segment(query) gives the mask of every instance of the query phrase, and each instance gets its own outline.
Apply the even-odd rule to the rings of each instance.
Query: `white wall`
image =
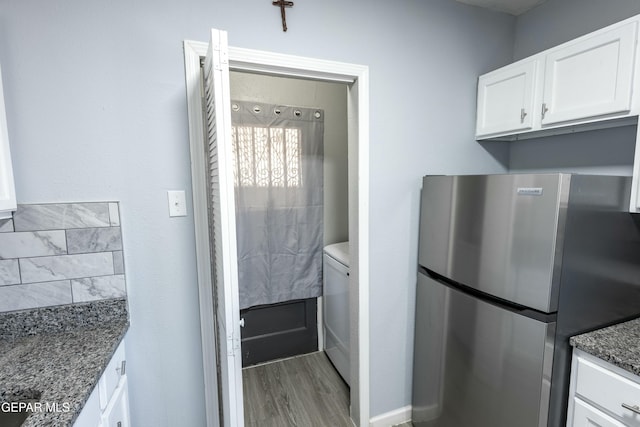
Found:
[[[515,21],[511,16],[486,11],[449,0],[345,1],[297,2],[287,13],[289,32],[281,31],[279,12],[269,1],[170,0],[68,0],[62,1],[0,0],[0,54],[19,203],[102,200],[120,200],[132,325],[127,338],[133,426],[201,426],[205,422],[192,216],[169,219],[167,210],[166,189],[190,189],[190,170],[182,39],[208,40],[208,27],[226,28],[232,46],[266,50],[368,65],[370,69],[371,135],[370,237],[371,369],[371,415],[376,415],[410,404],[414,301],[417,261],[417,226],[420,177],[426,173],[503,172],[504,145],[489,146],[490,152],[474,142],[475,92],[477,75],[510,61]]]
[[[635,138],[635,125],[629,127],[587,132],[521,141],[510,143],[510,152],[509,167],[512,172],[552,171],[621,175],[631,176]],[[514,48],[514,59],[520,59],[598,29],[640,13],[640,3],[636,0],[550,0],[521,16],[517,19]]]

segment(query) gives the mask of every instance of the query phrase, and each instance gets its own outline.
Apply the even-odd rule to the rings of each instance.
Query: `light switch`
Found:
[[[187,216],[186,199],[184,189],[179,191],[168,191],[169,215],[170,217],[174,217]]]

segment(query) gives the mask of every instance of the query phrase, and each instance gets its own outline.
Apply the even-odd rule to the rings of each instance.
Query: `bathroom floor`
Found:
[[[243,380],[245,425],[259,427],[312,426],[353,427],[349,417],[349,388],[339,375],[323,352],[316,352],[304,355],[243,369]]]

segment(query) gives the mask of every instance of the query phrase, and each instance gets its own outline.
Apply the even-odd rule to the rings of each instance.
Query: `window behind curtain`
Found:
[[[301,132],[299,128],[283,127],[241,126],[232,126],[232,136],[234,156],[234,174],[236,187],[280,187],[293,188],[302,186],[301,165]]]

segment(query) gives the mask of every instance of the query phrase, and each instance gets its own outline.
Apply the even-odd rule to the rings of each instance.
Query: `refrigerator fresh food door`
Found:
[[[561,257],[564,217],[566,213],[570,175],[554,174],[525,174],[517,175],[449,176],[426,176],[423,181],[420,232],[419,263],[425,268],[454,281],[507,301],[547,313],[556,311]]]
[[[412,419],[414,427],[451,427],[474,426],[509,427],[542,427],[547,425],[555,323],[546,323],[529,318],[476,298],[449,287],[423,274],[418,274],[416,313]]]

